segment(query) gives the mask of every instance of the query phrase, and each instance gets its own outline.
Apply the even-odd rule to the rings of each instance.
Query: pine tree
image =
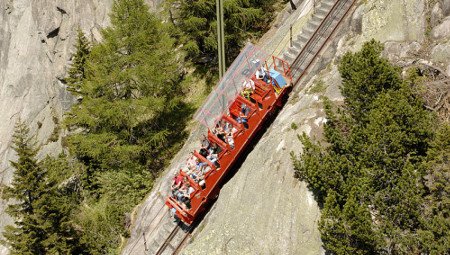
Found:
[[[40,167],[45,170],[47,178],[43,184],[47,189],[36,202],[35,218],[38,223],[46,234],[46,238],[42,242],[47,254],[87,254],[86,247],[80,241],[80,231],[75,230],[74,221],[75,214],[81,201],[79,178],[77,176],[79,164],[71,165],[64,154],[56,158],[46,157],[43,161],[39,163]]]
[[[217,51],[216,14],[216,5],[215,0],[173,0],[168,3],[170,9],[177,5],[177,10],[171,11],[176,13],[175,25],[179,28],[184,36],[183,44],[190,57],[194,62],[208,64],[209,68],[216,66]],[[225,38],[227,61],[229,64],[239,53],[241,48],[246,40],[262,35],[264,31],[268,29],[274,13],[273,5],[278,1],[275,0],[226,0],[222,2],[224,6]]]
[[[64,188],[56,179],[49,178],[49,172],[60,179],[62,173],[72,171],[68,169],[68,163],[64,158],[54,159],[48,158],[38,164],[36,158],[37,150],[35,144],[29,136],[29,129],[24,123],[18,122],[13,139],[13,147],[18,155],[18,160],[11,163],[15,170],[12,185],[5,188],[1,198],[6,199],[14,199],[16,203],[9,205],[6,211],[15,219],[15,225],[6,226],[4,234],[7,244],[10,248],[12,254],[85,254],[85,249],[79,242],[79,236],[70,219],[74,210],[78,204],[78,197],[74,192]]]
[[[328,100],[324,102],[328,121],[324,129],[326,146],[314,144],[305,136],[300,139],[304,146],[303,153],[300,160],[294,157],[294,165],[299,177],[307,182],[317,196],[319,202],[325,200],[320,223],[320,229],[325,248],[333,254],[373,254],[377,253],[396,254],[442,254],[448,251],[449,230],[448,190],[444,184],[448,182],[448,129],[446,138],[440,133],[436,133],[438,123],[435,116],[426,111],[422,101],[414,90],[420,79],[401,78],[397,67],[392,66],[387,60],[381,57],[382,45],[374,40],[364,44],[360,52],[346,54],[338,67],[344,82],[340,90],[345,97],[345,105],[334,111]]]
[[[15,170],[11,186],[5,187],[1,197],[8,200],[13,199],[18,203],[9,204],[6,210],[13,218],[15,225],[6,227],[4,234],[6,241],[10,248],[12,254],[44,254],[45,250],[42,242],[45,238],[45,234],[42,228],[36,220],[35,215],[37,202],[45,191],[41,185],[45,177],[45,172],[38,165],[36,158],[37,151],[36,145],[29,136],[29,129],[23,122],[19,121],[16,125],[13,137],[13,148],[16,152],[18,157],[17,161],[10,161]]]
[[[364,44],[362,50],[356,53],[346,53],[343,57],[339,66],[339,71],[342,78],[342,82],[341,91],[345,101],[346,106],[354,118],[358,120],[362,120],[370,109],[371,103],[380,93],[389,89],[398,89],[401,83],[400,80],[399,69],[389,64],[388,59],[379,58],[384,46],[379,42],[373,40]]]
[[[93,47],[88,62],[87,76],[80,90],[84,96],[81,104],[73,107],[67,118],[66,123],[70,129],[83,128],[83,133],[73,135],[68,139],[72,150],[89,168],[88,172],[92,179],[92,168],[101,169],[118,169],[125,168],[134,169],[147,160],[148,153],[157,153],[167,147],[170,142],[179,138],[184,133],[179,131],[179,124],[175,110],[180,110],[181,104],[181,93],[178,81],[180,77],[178,55],[173,49],[174,41],[167,32],[163,24],[153,15],[148,12],[148,8],[142,0],[134,0],[130,1],[120,0],[114,3],[111,15],[111,27],[102,31],[104,42]],[[155,165],[156,169],[162,165]],[[149,151],[144,153],[144,149]]]
[[[323,242],[325,249],[337,255],[351,254],[352,250],[348,242],[347,235],[344,223],[342,216],[342,211],[340,205],[338,201],[338,194],[332,190],[328,190],[323,209],[321,211],[321,217],[319,223],[319,229],[321,233],[321,238]]]
[[[72,64],[68,71],[68,76],[66,80],[69,91],[75,94],[80,94],[81,84],[86,77],[86,68],[87,70],[86,64],[90,51],[90,44],[81,29],[78,29],[77,34],[77,40],[75,45],[76,49],[76,53],[72,57]]]
[[[152,184],[152,180],[171,158],[185,136],[185,125],[191,109],[183,103],[183,96],[180,86],[182,56],[179,50],[174,50],[174,40],[168,31],[168,27],[149,11],[143,0],[118,0],[114,2],[110,16],[111,26],[101,31],[104,41],[93,46],[86,63],[85,77],[79,90],[84,99],[72,108],[64,122],[70,130],[77,130],[68,137],[69,150],[84,166],[81,178],[82,189],[89,207],[80,209],[80,213],[76,218],[77,225],[83,228],[81,242],[87,246],[91,254],[102,254],[111,253],[120,243],[121,235],[126,235],[124,217],[140,200]]]

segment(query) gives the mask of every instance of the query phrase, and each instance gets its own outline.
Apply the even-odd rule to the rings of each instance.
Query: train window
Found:
[[[258,102],[258,107],[261,109],[263,109],[263,105],[262,104]]]

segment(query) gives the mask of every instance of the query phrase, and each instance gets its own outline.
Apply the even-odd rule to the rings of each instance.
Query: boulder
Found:
[[[450,42],[445,43],[439,44],[433,47],[431,51],[430,58],[433,63],[441,63],[446,64],[450,63]]]
[[[448,38],[450,34],[450,17],[448,17],[444,19],[441,24],[438,25],[433,28],[431,33],[432,37],[432,38],[436,40],[444,38]]]
[[[435,27],[436,26],[441,22],[444,17],[444,14],[441,5],[441,3],[437,2],[434,6],[431,12],[430,25],[431,27]]]
[[[441,3],[444,16],[446,16],[450,15],[450,0],[441,0],[440,3]]]
[[[397,1],[376,1],[372,0],[366,2],[366,10],[364,13],[362,23],[362,28],[364,40],[369,40],[374,38],[382,42],[393,41],[415,41],[422,42],[424,39],[424,34],[426,26],[425,7],[425,0]]]

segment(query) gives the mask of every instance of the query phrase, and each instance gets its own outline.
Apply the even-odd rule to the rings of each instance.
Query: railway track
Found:
[[[356,0],[322,0],[316,11],[297,39],[284,55],[284,58],[291,63],[291,71],[294,83],[296,85],[299,81],[307,72],[319,55],[322,50],[328,43],[339,26],[350,11]],[[164,220],[168,211],[162,212],[160,208],[160,214],[151,221],[156,221],[158,226],[153,229],[149,236],[153,236],[153,231],[158,228],[157,236],[148,250],[144,236],[145,255],[165,255],[170,254],[177,255],[190,239],[192,231],[194,227],[186,227],[180,223],[175,224],[171,221]]]
[[[191,227],[184,229],[182,224],[180,223],[173,228],[168,236],[164,241],[162,244],[154,254],[159,255],[164,255],[169,254],[174,255],[178,254],[190,238],[191,236]],[[152,254],[154,253],[150,253],[148,254]]]
[[[288,51],[288,53],[298,53],[294,59],[287,54],[284,56],[291,60],[291,67],[294,84],[298,83],[300,79],[304,76],[317,58],[319,54],[329,41],[347,15],[357,0],[322,0],[321,4],[316,12],[305,27],[292,47]],[[325,10],[329,10],[327,14],[323,14]],[[314,32],[310,31],[315,28]],[[297,48],[301,45],[301,49]]]

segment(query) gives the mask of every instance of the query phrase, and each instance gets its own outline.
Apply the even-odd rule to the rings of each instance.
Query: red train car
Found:
[[[273,56],[269,56],[251,44],[248,44],[230,67],[215,89],[210,95],[202,108],[197,112],[196,117],[205,127],[205,132],[201,148],[193,152],[188,160],[183,163],[173,181],[171,195],[167,198],[165,203],[176,216],[187,225],[191,224],[206,210],[209,203],[217,197],[225,177],[249,143],[274,111],[283,104],[283,99],[288,92],[292,79],[289,64],[285,61]]]

